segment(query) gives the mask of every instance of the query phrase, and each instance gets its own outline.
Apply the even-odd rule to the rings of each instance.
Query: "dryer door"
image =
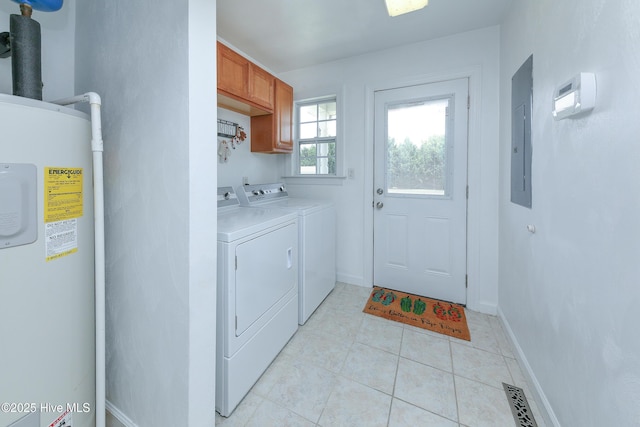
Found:
[[[236,336],[239,336],[255,323],[287,294],[293,289],[297,289],[297,250],[297,226],[294,221],[285,226],[266,233],[236,246],[236,281],[235,286]]]

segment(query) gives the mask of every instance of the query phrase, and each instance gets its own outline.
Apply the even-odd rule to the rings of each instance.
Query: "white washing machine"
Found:
[[[330,292],[334,289],[336,280],[336,255],[335,208],[331,202],[310,199],[289,197],[287,190],[283,183],[272,183],[268,184],[248,185],[237,187],[237,193],[241,206],[260,208],[277,208],[290,212],[294,212],[298,215],[299,261],[298,272],[299,324],[303,325]]]
[[[240,207],[237,197],[232,187],[219,187],[218,191],[217,330],[216,385],[216,410],[223,416],[229,416],[238,404],[298,329],[298,237],[297,214],[275,209],[251,209]]]

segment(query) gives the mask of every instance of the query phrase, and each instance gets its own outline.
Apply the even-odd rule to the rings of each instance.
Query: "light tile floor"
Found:
[[[298,331],[228,419],[216,414],[216,425],[231,426],[282,427],[286,426],[361,427],[387,426],[392,427],[421,426],[456,427],[516,426],[502,386],[503,382],[523,388],[539,426],[545,426],[498,318],[466,310],[466,315],[471,334],[471,342],[465,341],[362,313],[371,289],[339,283],[334,290],[306,323]]]

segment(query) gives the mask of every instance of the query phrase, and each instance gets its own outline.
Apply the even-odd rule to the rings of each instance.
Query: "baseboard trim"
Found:
[[[139,427],[113,404],[108,400],[106,400],[105,407],[107,412],[120,422],[123,426],[128,427]]]
[[[473,311],[478,311],[478,312],[495,316],[497,312],[497,308],[495,304],[492,304],[483,302],[471,301],[468,298],[467,303],[467,308]]]
[[[357,276],[345,274],[338,272],[337,271],[336,278],[338,282],[340,282],[366,287],[366,286],[362,277],[361,276]]]
[[[498,306],[497,313],[504,329],[507,333],[509,339],[515,351],[520,367],[523,368],[523,373],[527,378],[528,382],[533,386],[532,393],[534,393],[536,401],[543,405],[541,408],[539,404],[539,409],[545,419],[545,423],[557,427],[561,427],[551,405],[535,375],[514,333],[506,319],[502,311]]]

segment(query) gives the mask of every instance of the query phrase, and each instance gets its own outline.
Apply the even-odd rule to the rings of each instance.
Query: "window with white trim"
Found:
[[[337,106],[336,97],[297,102],[297,158],[296,173],[300,175],[327,175],[336,176],[337,112]]]

